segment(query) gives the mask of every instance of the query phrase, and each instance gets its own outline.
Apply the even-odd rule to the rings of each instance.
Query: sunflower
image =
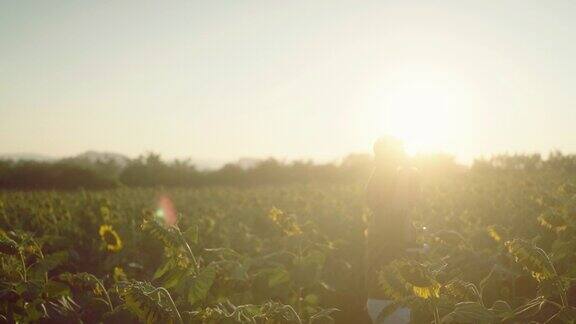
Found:
[[[379,282],[386,295],[395,299],[400,300],[411,295],[424,299],[439,298],[441,285],[430,275],[425,267],[415,262],[411,262],[406,260],[394,260],[379,273]]]
[[[487,231],[489,235],[494,241],[498,242],[502,241],[502,232],[503,232],[500,226],[494,225],[487,227]]]
[[[121,267],[114,267],[113,274],[113,278],[116,282],[125,281],[127,280],[127,277],[124,271]]]
[[[538,223],[542,226],[550,230],[557,231],[555,232],[559,233],[567,229],[567,225],[562,215],[558,213],[553,211],[549,211],[542,214],[537,218]]]
[[[422,299],[439,298],[439,295],[441,286],[430,274],[428,270],[423,265],[413,262],[408,262],[399,269],[400,274],[407,283],[407,287],[411,288],[413,294]]]
[[[519,239],[515,239],[505,243],[509,253],[513,256],[515,261],[523,266],[524,269],[530,272],[533,277],[539,282],[557,277],[557,274],[555,268],[546,254],[543,250],[537,247],[531,242]]]
[[[293,216],[285,214],[283,211],[277,208],[273,207],[268,214],[268,218],[273,221],[276,225],[285,235],[290,236],[302,234],[302,231],[296,220]]]
[[[436,282],[432,282],[430,285],[423,287],[416,286],[412,286],[413,293],[418,297],[422,298],[423,299],[434,298],[432,297],[439,298],[440,296],[440,290],[441,286],[440,284]]]
[[[110,225],[101,225],[99,230],[99,234],[104,243],[105,243],[107,250],[114,252],[121,250],[122,246],[122,242],[119,236]]]

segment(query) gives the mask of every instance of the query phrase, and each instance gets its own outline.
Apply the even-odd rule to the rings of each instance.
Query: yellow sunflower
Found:
[[[407,284],[406,286],[411,289],[415,296],[424,299],[435,298],[439,298],[439,296],[441,285],[430,275],[425,267],[415,262],[405,263],[400,269],[399,267],[399,272]]]
[[[567,225],[562,215],[556,212],[547,212],[540,215],[537,219],[540,225],[548,229],[555,231],[559,233],[567,229]]]
[[[288,236],[290,236],[302,234],[302,231],[296,220],[293,216],[285,214],[283,211],[275,207],[273,207],[270,211],[268,215],[269,219],[271,219],[282,231],[282,232]]]
[[[99,229],[99,234],[101,238],[105,244],[107,249],[112,252],[117,252],[122,249],[122,242],[119,236],[110,225],[101,225]]]
[[[418,297],[424,299],[433,298],[431,297],[439,298],[440,296],[440,290],[441,286],[439,283],[435,282],[431,282],[431,284],[427,286],[423,287],[416,286],[412,286],[413,293]]]
[[[113,278],[116,282],[125,281],[127,280],[127,276],[124,271],[121,267],[114,267],[113,274]]]
[[[400,300],[410,295],[413,295],[423,299],[439,298],[441,285],[430,275],[424,266],[417,263],[404,260],[394,260],[379,273],[379,282],[386,295],[396,300]]]
[[[488,233],[493,240],[494,238],[494,241],[499,242],[502,240],[501,234],[495,226],[489,226],[487,229]]]

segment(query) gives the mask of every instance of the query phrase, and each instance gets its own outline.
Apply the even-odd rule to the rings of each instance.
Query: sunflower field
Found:
[[[365,228],[371,215],[365,204],[362,184],[296,184],[279,186],[179,188],[123,188],[106,191],[40,192],[5,191],[0,193],[0,322],[79,323],[368,323],[364,282]],[[421,200],[412,211],[413,226],[419,229],[419,242],[428,244],[430,252],[394,261],[380,271],[379,284],[396,301],[382,312],[381,317],[403,305],[413,308],[413,323],[573,323],[576,319],[576,177],[557,173],[514,171],[490,172],[469,170],[442,176],[429,176],[424,179]]]

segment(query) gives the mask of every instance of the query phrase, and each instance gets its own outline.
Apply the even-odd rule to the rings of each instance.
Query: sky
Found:
[[[0,1],[0,153],[30,152],[54,156],[68,156],[91,150],[118,152],[134,157],[151,150],[167,158],[234,160],[242,157],[296,159],[333,160],[353,152],[369,152],[375,139],[388,133],[404,140],[410,153],[438,151],[455,155],[460,162],[491,154],[547,152],[558,149],[570,154],[576,152],[576,41],[576,1],[465,1],[341,1],[335,0],[247,1],[127,1],[18,1]]]

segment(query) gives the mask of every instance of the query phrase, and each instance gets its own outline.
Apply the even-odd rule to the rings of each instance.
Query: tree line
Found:
[[[99,159],[95,161],[81,158],[71,158],[50,162],[0,160],[0,189],[21,190],[70,190],[82,188],[87,189],[105,189],[125,186],[130,187],[231,185],[235,186],[272,185],[295,183],[348,183],[366,180],[373,167],[372,157],[367,154],[351,154],[338,163],[318,164],[308,161],[283,162],[272,158],[260,161],[249,167],[244,167],[239,163],[229,163],[218,169],[212,170],[200,170],[187,160],[164,161],[159,154],[149,153],[130,160],[123,165],[112,159]],[[490,172],[507,171],[526,172],[549,171],[576,174],[576,155],[565,155],[560,152],[552,152],[546,160],[540,154],[500,155],[487,159],[475,160],[469,168],[457,164],[452,156],[440,154],[415,156],[409,163],[420,169],[424,173],[441,176],[454,172]]]

